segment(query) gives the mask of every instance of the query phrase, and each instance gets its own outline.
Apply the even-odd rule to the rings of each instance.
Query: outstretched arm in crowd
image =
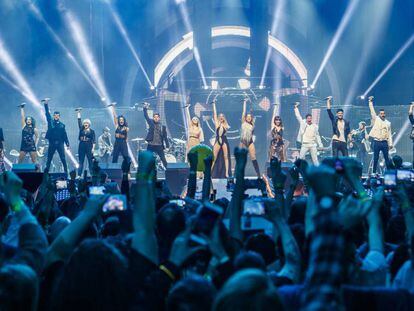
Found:
[[[46,260],[46,267],[58,261],[66,261],[78,244],[83,234],[87,229],[100,214],[102,209],[102,207],[108,197],[107,195],[102,195],[98,196],[91,196],[86,202],[84,210],[60,233],[49,248]]]
[[[242,204],[244,192],[244,184],[245,168],[247,160],[247,150],[242,148],[235,148],[236,170],[236,181],[234,190],[232,198],[230,204],[230,236],[235,239],[239,241],[243,241],[243,234],[241,224],[242,208]]]
[[[187,155],[190,166],[189,177],[187,187],[187,197],[188,197],[194,200],[196,191],[197,185],[197,172],[198,158],[198,154],[196,153],[188,153]]]
[[[153,154],[147,151],[139,153],[139,165],[136,179],[134,203],[133,219],[134,233],[132,243],[132,247],[138,252],[156,264],[158,264],[158,248],[155,233],[155,198],[154,194],[155,170],[155,160]]]
[[[211,171],[213,159],[212,156],[210,156],[206,158],[205,157],[204,162],[205,166],[203,183],[202,190],[202,198],[203,202],[205,201],[209,201],[211,186]]]

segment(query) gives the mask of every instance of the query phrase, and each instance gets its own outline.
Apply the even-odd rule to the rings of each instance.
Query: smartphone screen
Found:
[[[66,189],[67,187],[67,181],[65,180],[56,180],[56,188],[57,190]]]
[[[414,181],[414,172],[410,170],[397,170],[397,174],[396,172],[397,177],[397,181]]]
[[[397,177],[395,172],[386,172],[384,175],[384,186],[387,188],[391,188],[396,186],[397,184]]]
[[[243,214],[247,215],[256,216],[262,216],[265,214],[265,210],[264,203],[259,200],[255,199],[248,199],[243,201]]]
[[[125,195],[111,195],[104,204],[102,209],[104,213],[106,212],[117,211],[121,211],[126,210],[127,206],[126,197]]]
[[[90,187],[89,188],[89,195],[103,195],[105,192],[105,187],[103,186],[92,186]]]

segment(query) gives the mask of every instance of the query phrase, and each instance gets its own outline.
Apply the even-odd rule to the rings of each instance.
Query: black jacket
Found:
[[[96,143],[96,138],[95,131],[91,129],[90,128],[88,132],[85,131],[83,127],[82,121],[79,117],[78,120],[79,131],[78,139],[80,142],[84,142],[94,144]]]
[[[328,114],[332,124],[333,133],[337,136],[339,137],[340,133],[338,127],[338,118],[334,116],[331,110],[332,109],[327,109]],[[344,119],[342,120],[345,122],[344,129],[345,141],[348,141],[348,136],[350,133],[350,122]]]
[[[54,143],[58,142],[63,144],[64,143],[68,146],[69,146],[69,142],[67,134],[65,129],[65,125],[62,122],[53,120],[50,114],[48,105],[46,103],[45,105],[45,110],[48,127],[46,134],[46,139],[48,139],[50,143]]]
[[[153,120],[149,118],[147,108],[145,108],[143,109],[144,113],[144,116],[149,126],[148,132],[146,138],[146,140],[150,145],[153,140],[155,127],[154,122]],[[169,148],[169,144],[167,136],[166,126],[164,125],[162,125],[161,137],[161,141],[163,148]]]

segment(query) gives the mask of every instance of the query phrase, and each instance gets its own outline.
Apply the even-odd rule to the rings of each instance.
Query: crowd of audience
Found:
[[[154,156],[148,152],[141,152],[135,182],[129,182],[130,163],[123,161],[123,179],[120,187],[109,181],[95,161],[91,178],[76,179],[73,171],[68,182],[69,197],[62,201],[56,201],[56,184],[47,173],[36,195],[24,190],[22,180],[12,172],[5,172],[0,179],[1,194],[0,199],[0,310],[218,310],[414,310],[414,260],[412,250],[414,243],[414,185],[410,182],[400,183],[392,189],[385,188],[375,179],[362,180],[360,164],[351,158],[327,159],[318,167],[309,167],[305,161],[297,161],[289,172],[289,184],[279,161],[275,159],[270,163],[271,177],[260,199],[265,211],[264,218],[274,227],[271,235],[257,230],[244,228],[243,202],[246,198],[244,173],[247,159],[247,150],[236,148],[235,184],[230,202],[222,197],[211,202],[211,158],[206,159],[201,200],[195,200],[197,179],[197,154],[189,154],[190,173],[185,198],[172,197],[164,183],[157,180]],[[111,193],[123,193],[128,200],[127,209],[103,212],[102,207]],[[207,208],[215,211],[218,216],[209,230],[197,230],[200,224],[211,225],[211,215],[201,212]],[[102,195],[88,195],[89,186],[105,186],[106,193]],[[299,183],[305,184],[300,194],[296,191]]]

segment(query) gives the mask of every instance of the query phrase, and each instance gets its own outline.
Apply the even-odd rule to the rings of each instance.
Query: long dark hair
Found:
[[[119,126],[121,126],[120,123],[120,119],[123,118],[124,120],[124,124],[122,126],[124,127],[128,127],[128,124],[126,118],[122,115],[121,115],[117,117],[118,125]]]
[[[32,121],[32,127],[35,128],[36,126],[36,122],[34,118],[30,116],[26,116],[28,117],[25,117],[25,125],[27,125],[27,120],[30,118]]]
[[[276,121],[279,120],[280,120],[280,125],[282,129],[283,127],[283,122],[281,117],[279,116],[275,116],[273,120],[273,125],[277,126],[276,125]]]

